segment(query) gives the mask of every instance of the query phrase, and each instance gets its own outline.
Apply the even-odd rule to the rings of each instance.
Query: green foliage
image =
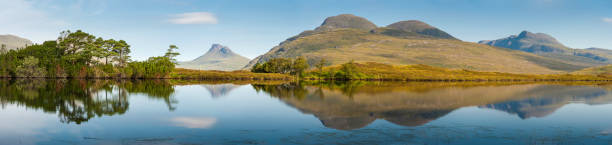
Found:
[[[12,50],[0,53],[0,77],[39,77],[62,78],[106,78],[110,77],[129,78],[157,78],[164,77],[174,69],[174,65],[170,58],[154,57],[142,62],[130,62],[130,47],[125,40],[104,39],[78,30],[76,32],[66,31],[61,32],[57,40],[47,41],[42,44],[31,45],[19,50]],[[179,53],[172,53],[173,58]],[[131,67],[127,67],[129,62]]]
[[[180,53],[176,52],[175,51],[179,48],[175,45],[170,45],[165,54],[164,57],[166,57],[171,60],[174,64],[178,64],[177,59],[176,61],[176,56],[180,55]]]
[[[364,75],[357,71],[357,67],[353,60],[352,60],[349,62],[341,65],[340,71],[336,72],[335,78],[339,79],[349,80],[354,79],[359,79],[359,78]]]
[[[6,53],[8,51],[6,47],[6,44],[1,44],[0,47],[0,54]]]
[[[259,73],[273,73],[290,74],[294,75],[301,76],[305,70],[306,70],[310,67],[307,60],[303,57],[299,57],[295,59],[281,58],[274,58],[264,63],[257,63],[251,70],[252,72]]]
[[[166,77],[169,73],[173,71],[175,67],[175,63],[174,63],[167,57],[152,57],[148,59],[148,60],[140,62],[137,61],[129,63],[129,70],[130,68],[132,78],[162,78]]]
[[[22,65],[18,66],[16,70],[18,78],[19,77],[24,77],[28,78],[37,77],[44,77],[44,69],[43,69],[38,66],[39,62],[40,61],[36,58],[32,56],[28,56],[30,57],[26,57],[23,62]]]
[[[307,61],[304,57],[298,57],[298,58],[294,60],[292,65],[291,68],[291,74],[295,75],[300,76],[302,75],[304,71],[310,67]]]

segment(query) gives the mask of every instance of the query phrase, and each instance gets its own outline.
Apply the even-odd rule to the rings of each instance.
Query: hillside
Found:
[[[519,73],[558,73],[578,70],[591,66],[580,63],[576,63],[559,59],[546,57],[520,51],[461,41],[434,27],[418,21],[405,21],[370,30],[362,29],[354,29],[358,26],[347,25],[324,31],[307,31],[288,39],[264,54],[251,61],[245,68],[249,68],[257,63],[261,63],[273,58],[292,58],[304,55],[312,65],[322,58],[328,59],[330,65],[346,63],[351,60],[358,62],[376,62],[388,64],[424,64],[438,67],[467,69],[471,70]],[[324,23],[321,27],[326,27]],[[340,15],[345,17],[348,15]]]
[[[12,35],[0,35],[0,45],[4,44],[8,50],[16,49],[19,48],[23,48],[28,45],[32,45],[33,44],[30,40],[16,36]]]
[[[573,74],[591,75],[611,75],[612,73],[612,65],[608,65],[604,66],[601,66],[588,68],[581,70],[573,72]]]
[[[203,55],[191,61],[185,62],[181,62],[176,66],[179,68],[193,69],[200,70],[220,70],[225,71],[238,70],[242,68],[246,64],[249,62],[249,59],[237,54],[232,51],[227,47],[219,44],[213,44],[209,50]]]
[[[479,42],[479,43],[497,47],[508,48],[536,54],[546,57],[556,59],[584,68],[609,64],[611,63],[610,58],[612,58],[612,51],[599,49],[573,49],[566,46],[550,35],[542,33],[534,33],[526,31],[523,31],[519,34],[495,40],[484,40]]]

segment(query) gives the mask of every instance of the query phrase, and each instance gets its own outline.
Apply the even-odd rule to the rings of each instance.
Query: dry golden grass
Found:
[[[515,74],[511,73],[489,72],[472,71],[463,69],[449,69],[424,65],[392,65],[369,62],[364,63],[356,63],[356,70],[360,75],[354,79],[363,80],[385,80],[408,81],[612,81],[612,77],[608,77],[599,75],[561,74]],[[307,73],[306,78],[308,80],[314,80],[319,79],[318,70],[312,70]],[[340,70],[342,66],[336,65],[324,68],[324,74],[327,73]],[[320,78],[323,79],[332,79],[330,78]]]
[[[169,75],[169,78],[176,79],[186,79],[209,80],[291,80],[294,78],[290,75],[271,73],[254,73],[247,71],[233,71],[229,72],[223,71],[214,71],[194,70],[178,68]]]

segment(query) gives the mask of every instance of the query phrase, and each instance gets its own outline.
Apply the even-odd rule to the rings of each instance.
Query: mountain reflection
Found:
[[[589,104],[604,104],[612,102],[612,96],[604,87],[595,85],[585,86],[550,84],[520,84],[498,83],[386,83],[360,82],[352,82],[350,83],[291,84],[277,85],[252,85],[256,90],[265,92],[306,114],[311,114],[320,119],[323,125],[330,128],[345,130],[350,130],[364,127],[378,119],[383,119],[398,125],[407,126],[419,126],[446,115],[456,109],[469,106],[479,106],[483,108],[491,108],[516,114],[523,118],[531,116],[543,116],[548,115],[558,108],[571,102],[583,102]]]
[[[225,96],[230,92],[235,89],[239,87],[241,85],[229,84],[204,84],[206,85],[202,85],[210,94],[212,98],[219,98]]]
[[[522,99],[502,102],[480,106],[482,108],[490,108],[518,115],[522,119],[533,117],[544,117],[551,114],[558,109],[569,103],[582,103],[592,105],[612,103],[612,94],[607,90],[603,88],[586,86],[567,86],[552,85],[548,86],[541,86],[536,90],[524,92],[524,95],[531,97]]]
[[[89,81],[83,80],[41,80],[33,79],[31,80],[19,79],[17,80],[0,80],[0,103],[3,107],[8,104],[12,104],[32,109],[41,110],[48,113],[57,113],[62,123],[73,123],[80,124],[96,117],[110,116],[124,114],[129,108],[128,97],[135,94],[142,94],[152,99],[165,101],[169,110],[174,110],[176,102],[171,96],[174,92],[173,86],[166,82],[162,81],[122,81],[100,80]]]

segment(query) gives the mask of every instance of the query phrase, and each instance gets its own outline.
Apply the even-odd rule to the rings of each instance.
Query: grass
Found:
[[[241,71],[233,71],[229,72],[225,71],[216,71],[194,70],[178,68],[173,72],[169,74],[168,78],[173,79],[186,79],[209,80],[293,80],[292,76],[284,74],[270,73],[254,73],[247,71],[239,70]]]
[[[400,81],[612,81],[612,76],[583,74],[519,74],[495,72],[484,72],[461,69],[449,69],[425,65],[393,65],[370,62],[364,63],[356,63],[355,65],[356,77],[352,80],[377,80]],[[323,68],[323,75],[318,75],[321,73],[317,70],[311,70],[306,73],[305,78],[306,80],[331,79],[336,79],[325,74],[334,74],[341,70],[341,66],[336,65]]]
[[[606,65],[608,66],[604,66],[588,68],[578,71],[572,73],[574,74],[579,75],[601,75],[599,76],[608,75],[612,75],[612,65]]]

